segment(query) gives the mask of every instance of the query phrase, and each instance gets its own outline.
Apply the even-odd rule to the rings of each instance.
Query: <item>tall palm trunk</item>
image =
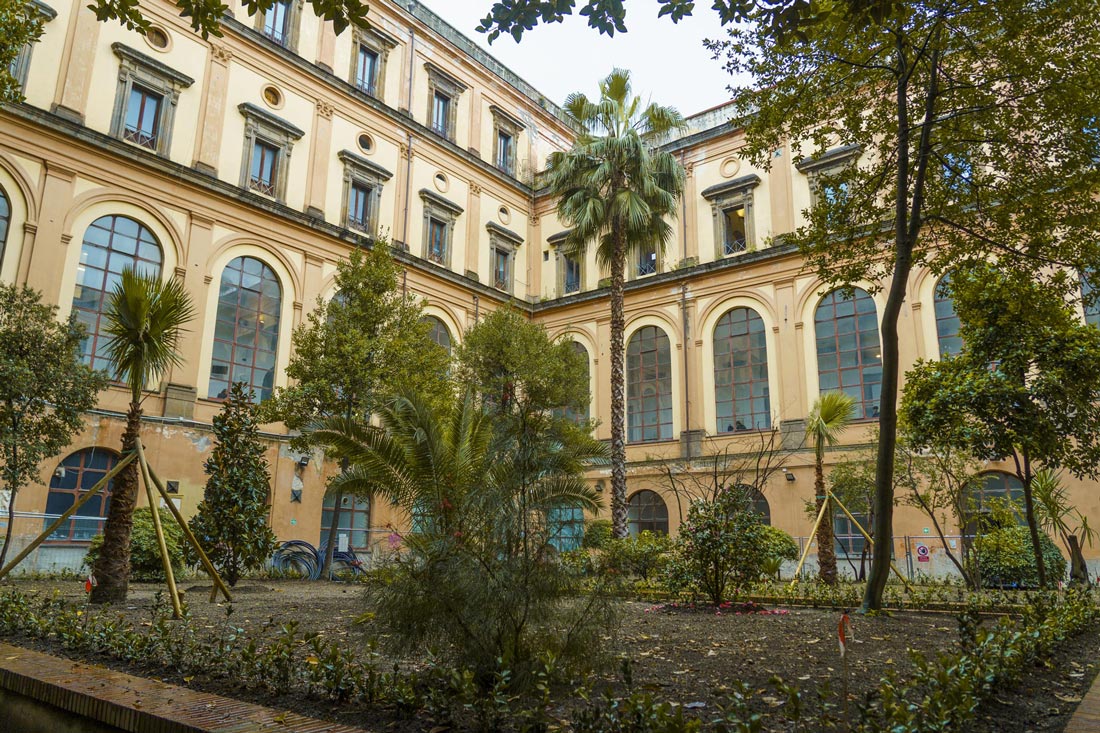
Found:
[[[830,502],[825,508],[824,515],[819,523],[816,535],[818,551],[819,578],[828,585],[835,585],[837,581],[837,562],[835,550],[835,540],[833,530],[833,510]],[[816,505],[819,514],[826,499],[825,483],[823,469],[823,451],[820,446],[817,450],[815,465],[815,483]]]
[[[91,590],[90,603],[120,603],[126,600],[130,570],[130,556],[133,515],[136,505],[139,487],[138,465],[133,461],[115,478],[111,494],[103,544],[93,569],[93,574],[98,584]],[[122,442],[123,454],[134,451],[139,434],[142,412],[141,404],[134,400],[129,407],[126,426]]]
[[[611,266],[610,324],[611,330],[611,456],[612,520],[614,536],[622,538],[628,535],[627,520],[625,432],[624,365],[624,343],[625,319],[623,302],[624,292],[626,248],[625,238],[621,231],[616,231]]]

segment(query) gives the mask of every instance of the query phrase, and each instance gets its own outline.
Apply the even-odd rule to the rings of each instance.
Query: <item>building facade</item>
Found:
[[[296,0],[285,0],[260,17],[236,8],[224,24],[224,37],[205,41],[192,33],[174,5],[157,0],[142,8],[154,25],[146,36],[97,20],[82,2],[46,5],[36,0],[46,31],[12,66],[27,99],[0,112],[0,280],[27,284],[87,325],[86,360],[108,369],[99,335],[105,297],[126,265],[183,282],[199,312],[183,343],[183,361],[145,395],[147,451],[186,515],[195,512],[205,480],[201,467],[212,446],[211,422],[231,382],[244,381],[261,399],[285,382],[292,330],[319,300],[333,296],[335,264],[379,233],[389,236],[405,269],[404,286],[423,298],[436,341],[449,347],[485,312],[510,302],[587,354],[597,437],[610,437],[609,295],[593,253],[570,259],[556,247],[565,232],[552,200],[533,186],[549,152],[567,149],[575,133],[558,107],[419,3],[372,2],[369,26],[337,34]],[[855,151],[838,150],[818,160],[794,160],[790,149],[777,149],[771,170],[759,170],[738,153],[743,141],[725,106],[690,117],[688,130],[664,146],[681,160],[688,176],[674,240],[664,253],[641,253],[630,265],[626,302],[628,449],[632,530],[675,531],[687,507],[669,483],[677,472],[705,474],[715,454],[745,457],[766,444],[787,449],[786,468],[771,475],[761,503],[771,522],[798,537],[810,533],[804,505],[813,498],[812,454],[801,447],[805,417],[820,391],[840,388],[856,397],[861,419],[830,459],[864,450],[874,422],[880,377],[878,316],[883,299],[865,282],[852,300],[827,291],[783,240],[813,203],[815,175],[850,159]],[[43,466],[41,480],[17,496],[16,543],[28,541],[116,462],[128,394],[111,386],[68,453]],[[272,471],[271,522],[279,538],[318,542],[331,515],[322,496],[331,465],[290,449],[280,425],[265,432]],[[916,272],[901,323],[903,361],[933,358],[958,346],[953,310],[930,272]],[[76,566],[105,511],[95,500],[48,541],[33,561],[39,569]],[[363,552],[409,521],[392,508],[349,499],[338,530]],[[936,547],[921,514],[901,506],[895,554],[910,556],[919,542]],[[1069,481],[1080,510],[1100,523],[1097,485]],[[991,465],[988,491],[1012,492],[1012,480]],[[863,543],[840,521],[842,551],[857,556]],[[574,537],[579,514],[566,511],[562,520]],[[609,478],[596,472],[590,480],[603,487]]]

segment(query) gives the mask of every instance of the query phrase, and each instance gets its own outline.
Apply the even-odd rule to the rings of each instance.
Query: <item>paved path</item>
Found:
[[[1063,733],[1100,733],[1100,675],[1097,675],[1082,701],[1078,706]]]
[[[5,644],[0,644],[0,688],[49,704],[62,709],[132,733],[367,733],[362,730],[172,685]]]

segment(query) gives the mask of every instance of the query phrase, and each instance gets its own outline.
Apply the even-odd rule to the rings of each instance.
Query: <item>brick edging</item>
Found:
[[[367,733],[363,730],[311,718],[294,713],[277,710],[209,693],[205,693],[5,644],[0,644],[0,688],[131,733],[260,733],[265,731],[284,733]]]

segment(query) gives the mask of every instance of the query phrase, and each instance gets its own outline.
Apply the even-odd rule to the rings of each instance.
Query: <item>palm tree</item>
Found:
[[[139,433],[142,414],[142,389],[153,379],[181,363],[178,348],[184,325],[194,317],[194,309],[182,284],[174,278],[162,281],[154,275],[139,274],[127,268],[110,297],[105,316],[108,354],[114,369],[114,377],[130,387],[131,399],[121,445],[124,454],[134,450]],[[138,464],[130,464],[115,480],[110,502],[102,547],[93,569],[97,584],[92,591],[90,600],[94,603],[117,603],[125,600],[128,588],[132,518],[138,495]]]
[[[323,421],[312,436],[350,466],[333,479],[330,491],[384,497],[411,515],[412,529],[400,539],[405,549],[395,562],[393,580],[375,597],[377,617],[391,629],[390,641],[402,648],[442,645],[486,681],[503,666],[520,680],[537,667],[540,647],[571,658],[591,656],[592,632],[604,633],[602,624],[592,625],[592,605],[600,594],[593,594],[586,603],[565,603],[577,588],[561,564],[549,562],[552,533],[548,519],[555,508],[565,505],[596,512],[600,507],[599,496],[582,478],[585,461],[603,454],[603,445],[593,439],[555,440],[555,418],[548,413],[530,414],[523,430],[504,435],[484,406],[470,396],[441,408],[422,397],[405,394],[376,410],[379,427],[338,417]]]
[[[807,420],[806,435],[808,440],[812,442],[815,452],[815,483],[816,505],[819,515],[824,508],[824,515],[818,524],[817,535],[819,575],[821,580],[830,585],[837,582],[837,568],[833,527],[833,514],[831,504],[826,504],[827,496],[823,470],[825,445],[835,445],[840,434],[852,421],[854,413],[854,399],[843,392],[834,391],[821,394],[816,402]]]
[[[668,219],[675,218],[684,183],[684,171],[672,154],[655,150],[654,143],[686,125],[681,115],[673,108],[650,104],[642,109],[639,98],[632,95],[629,71],[616,69],[599,84],[600,98],[594,101],[579,93],[569,95],[564,108],[567,115],[581,130],[570,151],[550,154],[543,180],[558,201],[558,217],[570,229],[562,245],[565,255],[582,255],[590,243],[595,243],[597,262],[610,273],[611,349],[611,420],[612,518],[615,535],[623,538],[627,532],[624,381],[623,357],[625,324],[623,298],[626,263],[632,254],[652,251],[660,255],[674,234]]]

